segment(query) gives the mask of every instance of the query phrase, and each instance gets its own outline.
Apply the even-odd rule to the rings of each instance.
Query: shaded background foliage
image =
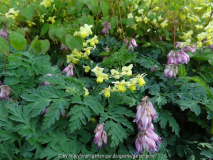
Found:
[[[12,88],[12,100],[0,101],[0,159],[59,159],[57,155],[62,153],[71,154],[135,154],[134,142],[138,131],[136,125],[132,122],[135,116],[136,107],[144,96],[149,96],[159,117],[154,122],[156,132],[163,140],[158,152],[151,154],[157,159],[213,159],[213,140],[211,136],[211,119],[213,115],[212,63],[211,59],[212,50],[208,48],[199,49],[193,54],[188,52],[191,60],[189,65],[180,65],[177,79],[168,79],[162,76],[169,51],[173,49],[173,42],[167,38],[172,37],[173,33],[164,28],[156,33],[152,32],[148,36],[146,29],[151,26],[142,24],[136,33],[142,37],[137,39],[138,47],[132,52],[122,43],[123,35],[117,32],[116,23],[120,24],[117,1],[112,1],[116,17],[116,22],[113,16],[109,1],[105,0],[101,1],[95,0],[91,1],[85,0],[71,1],[55,0],[50,8],[46,8],[35,2],[26,1],[20,2],[25,6],[19,6],[11,0],[8,4],[1,5],[0,11],[4,12],[6,8],[18,7],[20,11],[20,20],[6,19],[1,15],[1,26],[6,25],[9,35],[8,52],[0,49],[0,71],[1,81]],[[93,69],[97,64],[105,68],[106,73],[112,68],[117,68],[130,64],[134,64],[133,73],[147,73],[145,79],[146,85],[142,87],[137,86],[137,90],[133,91],[128,90],[123,93],[116,92],[111,94],[111,98],[105,98],[100,92],[114,80],[110,80],[97,86],[96,77],[93,73],[89,74],[85,73],[81,65],[88,65]],[[65,56],[70,51],[60,51],[61,43],[67,44],[68,48],[73,48],[72,44],[66,42],[66,36],[73,33],[84,24],[94,25],[94,32],[99,35],[99,42],[96,46],[96,50],[91,51],[90,59],[93,63],[82,59],[76,67],[80,77],[78,80],[75,70],[73,77],[67,77],[61,74],[60,69],[67,65]],[[108,134],[108,146],[104,147],[99,151],[93,141],[94,134],[93,130],[100,122],[105,122],[105,130]],[[120,7],[124,14],[122,20],[126,37],[131,37],[135,21],[126,17],[131,7],[135,4],[131,1],[125,1]],[[111,23],[110,36],[101,36],[102,16]],[[180,5],[182,10],[185,1],[166,2],[168,11],[167,15],[178,8],[174,7]],[[52,24],[46,21],[43,25],[36,13],[46,13],[44,20],[51,16],[56,16],[56,22]],[[83,97],[84,93],[83,86],[92,91],[88,96]],[[26,20],[35,22],[36,26],[28,27]],[[158,42],[158,34],[164,36],[165,40]],[[110,47],[110,53],[103,50],[106,46]],[[50,86],[43,86],[44,81],[50,82]],[[150,71],[154,65],[158,66],[156,71]],[[42,114],[47,107],[50,111],[45,114]],[[53,11],[53,4],[57,7],[58,11]],[[76,39],[78,47],[83,45]],[[103,61],[103,56],[109,57]],[[53,76],[43,76],[49,73]],[[67,115],[60,115],[66,111]],[[159,2],[153,5],[160,6]],[[7,71],[4,70],[5,63]],[[25,7],[30,4],[29,8]]]

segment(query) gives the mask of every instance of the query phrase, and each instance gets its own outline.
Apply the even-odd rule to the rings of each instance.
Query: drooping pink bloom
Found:
[[[142,101],[137,107],[136,119],[133,121],[137,123],[139,131],[138,136],[138,137],[135,142],[136,152],[136,153],[140,154],[145,150],[150,153],[158,151],[158,146],[162,143],[161,139],[155,132],[154,127],[152,123],[152,119],[154,119],[158,118],[156,114],[156,112],[151,102],[148,98],[147,96],[143,97]]]
[[[158,115],[157,117],[156,112],[154,108],[152,103],[149,101],[148,104],[148,106],[151,111],[151,116],[153,120],[154,118],[154,120],[158,118]]]
[[[158,144],[162,143],[161,139],[163,138],[161,138],[156,134],[152,128],[148,128],[146,131],[146,135],[153,140]]]
[[[180,48],[181,44],[181,42],[175,42],[175,46],[176,48]]]
[[[107,144],[107,133],[103,130],[104,124],[105,123],[100,123],[102,124],[98,124],[95,129],[94,131],[95,135],[94,142],[96,144],[98,144],[98,149],[99,151],[104,141],[105,147]]]
[[[158,66],[156,65],[154,65],[150,71],[153,72],[153,71],[157,71],[158,70]]]
[[[70,64],[65,68],[63,69],[62,73],[66,73],[67,76],[69,76],[73,77],[73,64],[72,63]]]
[[[0,31],[0,36],[5,37],[3,38],[7,39],[8,33],[9,32],[7,32],[5,27],[3,27]]]
[[[50,83],[51,82],[44,81],[44,83],[43,81],[44,85],[48,85],[49,87]],[[52,76],[52,74],[48,74],[45,76]]]
[[[212,43],[209,47],[213,50],[213,45]]]
[[[142,106],[140,104],[137,106],[137,110],[136,117],[133,122],[137,122],[141,119],[142,113]]]
[[[177,65],[173,64],[168,64],[170,65],[167,65],[164,71],[164,75],[163,73],[164,77],[171,79],[169,78],[176,78],[177,72],[178,72]]]
[[[111,29],[111,27],[110,22],[109,24],[106,20],[102,25],[103,26],[102,33],[102,34],[107,35],[109,34],[109,29]]]
[[[1,85],[0,88],[0,100],[4,100],[9,99],[10,94],[11,92],[11,88],[9,86],[5,85]]]
[[[131,45],[132,43],[133,47],[137,47],[138,46],[135,39],[133,37],[131,40]]]
[[[185,47],[182,47],[181,51],[188,52],[190,52],[195,53],[197,48],[195,47],[187,46],[183,46]]]
[[[59,49],[63,50],[67,50],[67,46],[66,45],[62,43],[61,46],[61,48]]]
[[[49,110],[48,111],[48,107],[44,110],[45,111],[41,113],[41,115],[45,115]]]

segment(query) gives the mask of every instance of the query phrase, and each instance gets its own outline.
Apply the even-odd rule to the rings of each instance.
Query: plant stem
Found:
[[[96,89],[99,85],[101,83],[98,83],[94,89],[90,94],[92,94]]]
[[[5,55],[3,55],[4,63],[4,68],[6,72],[6,64]]]
[[[76,72],[79,79],[80,79],[80,77],[76,68],[74,64],[73,66]]]
[[[134,36],[142,23],[144,19],[148,13],[152,8],[152,2],[153,2],[152,0],[150,6],[148,10],[144,15],[140,23],[137,28],[132,35],[130,39],[131,40]]]
[[[119,11],[120,20],[122,32],[123,34],[123,41],[125,41],[124,31],[122,23],[121,15],[120,8],[120,2],[118,2],[116,1],[118,5]]]
[[[21,139],[18,139],[19,146],[20,152],[20,160],[22,160],[22,156],[21,143]]]
[[[189,67],[189,63],[188,61],[187,70],[186,72],[188,72]]]
[[[211,0],[210,0],[211,12],[208,22],[206,26],[209,24],[212,17],[213,11],[212,12]]]
[[[174,49],[175,47],[175,30],[176,32],[175,27],[176,24],[174,19],[174,38],[173,36],[174,42]]]
[[[109,0],[111,9],[113,13],[114,18],[116,23],[117,28],[119,28],[117,21],[115,16],[113,7],[112,6],[111,0]],[[121,36],[122,38],[122,34],[119,32]],[[123,42],[124,42],[124,41],[123,40]]]
[[[63,63],[61,65],[61,63],[63,60],[65,52],[65,50],[63,50],[63,53],[61,61],[60,59],[59,68],[60,68]]]

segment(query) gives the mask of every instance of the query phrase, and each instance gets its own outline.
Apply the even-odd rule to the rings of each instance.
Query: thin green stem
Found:
[[[80,77],[76,68],[74,64],[73,66],[76,72],[79,79],[80,79]]]
[[[187,71],[185,72],[188,72],[190,62],[189,64],[188,62],[187,67]]]
[[[212,116],[212,120],[211,129],[211,133],[213,136],[213,118]]]
[[[4,68],[6,72],[6,64],[5,55],[3,55],[4,63]]]
[[[96,89],[99,85],[101,83],[98,83],[94,89],[90,94],[92,94]]]
[[[18,139],[19,146],[20,152],[20,160],[22,160],[22,156],[21,143],[21,139]]]
[[[152,0],[149,8],[145,14],[144,15],[140,23],[132,35],[130,39],[131,40],[134,36],[141,25],[144,19],[148,13],[152,8],[152,4],[153,0]]]
[[[19,160],[16,156],[13,156],[14,159]]]

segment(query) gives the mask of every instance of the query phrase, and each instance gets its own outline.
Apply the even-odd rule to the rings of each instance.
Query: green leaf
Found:
[[[178,65],[178,76],[181,77],[186,77],[187,75],[187,73],[184,65]]]
[[[96,98],[92,96],[88,95],[89,96],[85,96],[84,101],[84,103],[85,105],[90,107],[97,115],[101,113],[103,113],[104,108]]]
[[[6,78],[5,76],[4,83],[5,85],[9,85],[10,86],[20,83],[20,79],[17,77],[11,76],[7,76]]]
[[[0,53],[4,54],[5,55],[9,56],[9,45],[5,38],[4,39],[1,35],[0,37],[0,47],[1,45],[0,49]]]
[[[176,147],[176,151],[179,157],[180,155],[181,159],[184,155],[183,149],[182,145],[177,145]]]
[[[81,51],[81,50],[83,46],[83,41],[81,37],[77,36],[73,36],[69,34],[66,36],[66,43],[67,47],[73,51],[75,48],[79,51]]]
[[[9,35],[11,45],[17,50],[21,51],[22,50],[23,50],[26,45],[27,42],[25,38],[20,34],[16,32],[10,32]]]
[[[36,56],[37,55],[41,52],[41,44],[39,40],[38,41],[38,36],[36,36],[31,43],[31,44],[28,49],[29,52],[31,48],[32,50],[33,48],[33,50]]]
[[[109,3],[109,1],[107,0],[103,0],[100,2],[100,6],[101,8],[103,13],[103,17],[107,17],[108,16],[109,6],[110,8]]]
[[[46,39],[47,40],[40,40],[41,46],[41,48],[44,55],[49,49],[50,47],[50,42]]]
[[[209,150],[204,150],[199,154],[203,155],[209,159],[213,159],[213,152]]]
[[[118,123],[116,123],[112,121],[107,121],[105,124],[106,131],[107,130],[109,130],[108,133],[109,136],[111,136],[111,140],[112,140],[110,147],[114,147],[118,146],[119,142],[122,142],[123,144],[123,141],[126,137],[127,139],[127,134],[125,129]]]
[[[41,31],[40,36],[44,35],[48,30],[49,28],[49,24],[47,23],[45,23],[41,29]]]
[[[22,94],[22,96],[23,100],[28,102],[27,109],[28,107],[31,112],[30,117],[35,117],[39,115],[49,106],[48,111],[45,115],[44,120],[44,124],[45,128],[49,128],[52,124],[54,124],[56,120],[58,120],[60,116],[60,112],[65,113],[65,109],[69,107],[69,104],[70,98],[67,98],[67,93],[66,93],[62,90],[60,90],[56,89],[54,85],[49,85],[51,86],[45,86],[37,88],[37,90],[35,89],[27,90],[28,94],[26,93]]]
[[[176,100],[178,101],[174,101],[178,104],[179,104],[181,109],[184,110],[189,108],[191,111],[196,112],[194,113],[198,116],[201,112],[201,110],[200,106],[199,106],[197,101],[191,100],[190,101],[186,100]]]
[[[98,6],[99,2],[99,0],[91,0],[93,1],[89,0],[83,0],[83,1],[87,6],[90,10],[92,10],[94,16],[100,11],[100,7]]]
[[[54,37],[60,41],[61,43],[65,43],[65,38],[67,33],[65,28],[64,27],[60,27],[60,28],[54,30]]]
[[[108,112],[105,112],[102,114],[101,115],[100,121],[103,122],[107,119],[111,119],[125,126],[131,130],[133,130],[133,128],[132,123],[129,122],[126,117],[132,117],[132,119],[135,115],[132,111],[125,109],[127,108],[119,107],[110,107],[112,108],[107,108],[106,111]]]
[[[35,9],[32,5],[27,5],[29,6],[23,6],[20,11],[20,14],[24,16],[27,20],[31,21],[32,20]]]
[[[17,28],[15,31],[20,34],[20,35],[25,36],[25,29],[23,28]]]
[[[165,128],[167,124],[168,121],[170,128],[171,126],[173,133],[174,131],[176,135],[179,136],[179,131],[180,129],[178,124],[172,115],[172,113],[167,110],[162,111],[164,112],[159,113],[159,119],[156,120],[159,121],[160,121],[160,125],[162,129],[166,129]]]
[[[86,24],[90,25],[94,25],[94,20],[92,16],[88,15],[87,16],[83,16],[78,19],[79,23],[82,25]]]
[[[91,114],[89,108],[86,107],[82,105],[76,105],[70,110],[69,115],[71,116],[70,121],[70,129],[72,133],[76,130],[81,128],[82,123],[83,124],[85,125],[87,124],[86,117],[88,121],[90,120],[91,116]]]

